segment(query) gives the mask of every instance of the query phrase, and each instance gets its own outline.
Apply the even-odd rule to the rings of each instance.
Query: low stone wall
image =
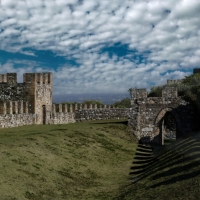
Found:
[[[53,113],[49,112],[50,113],[47,113],[46,123],[44,124],[63,124],[74,123],[76,122],[75,117],[75,113],[71,112],[57,112]]]
[[[123,109],[117,108],[103,109],[103,108],[101,109],[89,109],[79,110],[75,112],[75,117],[76,121],[94,120],[99,120],[114,119],[125,118],[129,118],[130,114],[131,111],[132,113],[132,108],[127,108]]]
[[[0,127],[2,128],[15,127],[19,126],[35,124],[36,119],[36,115],[34,114],[27,114],[23,113],[25,114],[4,114],[6,115],[2,114],[0,116]]]

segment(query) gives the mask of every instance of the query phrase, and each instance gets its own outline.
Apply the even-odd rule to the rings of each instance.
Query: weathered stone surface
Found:
[[[24,74],[24,83],[17,83],[17,73],[10,73],[8,74],[0,74],[0,127],[12,127],[33,124],[62,124],[73,123],[77,121],[111,119],[128,118],[128,125],[133,128],[135,134],[141,142],[147,143],[148,142],[163,144],[163,137],[178,137],[186,132],[193,130],[194,125],[193,122],[195,112],[192,106],[177,96],[177,90],[173,87],[166,87],[162,92],[163,97],[147,97],[147,89],[130,89],[131,101],[131,108],[123,109],[115,108],[108,105],[101,106],[97,109],[97,105],[80,105],[79,109],[77,105],[57,104],[52,104],[52,73],[28,73]],[[169,125],[171,123],[176,129],[172,130]]]
[[[92,109],[88,109],[76,111],[75,116],[76,121],[93,120],[109,119],[113,119],[128,118],[130,116],[130,112],[132,112],[132,109],[128,108],[126,109],[114,108],[110,108],[106,106],[104,106],[103,110],[102,108],[96,109],[97,108]]]
[[[24,74],[24,83],[17,83],[17,73],[6,74],[0,75],[0,127],[11,127],[28,124],[60,124],[73,123],[77,121],[92,120],[102,119],[123,118],[128,118],[133,109],[122,109],[112,108],[108,105],[105,105],[104,108],[97,108],[97,105],[81,105],[79,110],[77,104],[74,107],[71,103],[69,106],[64,104],[52,104],[52,73],[28,73]]]
[[[10,114],[2,115],[1,113],[0,118],[0,127],[2,128],[15,127],[24,125],[28,125],[35,124],[36,119],[36,115],[34,114],[27,114],[23,113],[25,114]]]
[[[192,106],[188,103],[181,99],[181,97],[177,97],[177,89],[173,87],[165,87],[162,93],[163,97],[145,97],[144,93],[145,89],[139,90],[135,89],[130,89],[131,101],[133,112],[130,112],[130,118],[128,123],[130,127],[134,130],[134,133],[138,138],[141,142],[146,143],[152,142],[154,143],[163,144],[164,137],[178,137],[186,132],[192,131],[194,127],[194,110]],[[169,124],[166,123],[168,114],[168,122],[171,116],[172,123],[176,128],[176,130],[169,130]]]

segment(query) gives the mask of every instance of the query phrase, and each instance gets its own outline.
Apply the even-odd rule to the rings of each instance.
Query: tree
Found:
[[[130,108],[131,106],[131,102],[130,98],[125,98],[120,101],[118,101],[111,105],[114,106],[118,108]]]

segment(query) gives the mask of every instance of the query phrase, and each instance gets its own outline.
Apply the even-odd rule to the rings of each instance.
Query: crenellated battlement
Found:
[[[9,73],[5,74],[0,74],[0,85],[2,83],[6,83],[10,85],[17,84],[17,73]]]
[[[168,85],[173,84],[177,84],[182,82],[182,79],[171,80],[169,79],[168,78],[167,83]]]
[[[72,113],[77,111],[86,110],[87,111],[91,110],[95,110],[100,109],[98,110],[103,110],[107,109],[108,110],[112,108],[113,109],[116,107],[112,106],[112,107],[109,105],[100,105],[98,108],[97,104],[78,104],[80,105],[76,104],[65,104],[59,103],[61,104],[52,104],[52,113]]]
[[[28,102],[22,101],[0,101],[0,114],[6,115],[7,114],[28,114]]]
[[[0,83],[7,83],[7,74],[0,74]]]
[[[36,74],[37,84],[41,84],[39,85],[46,84],[51,84],[52,82],[52,73],[48,72],[44,73],[38,73]]]
[[[26,83],[30,84],[30,83],[38,85],[39,83],[39,85],[46,84],[44,85],[51,84],[52,84],[52,73],[50,72],[46,72],[42,73],[25,73],[23,76],[24,83]]]
[[[142,98],[146,98],[148,93],[146,89],[147,88],[136,89],[138,88],[130,88],[129,91],[130,94],[132,99]]]

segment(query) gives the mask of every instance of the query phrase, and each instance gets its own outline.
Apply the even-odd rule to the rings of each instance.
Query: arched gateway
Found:
[[[193,125],[193,119],[194,115],[192,106],[188,103],[181,99],[177,94],[177,88],[173,87],[165,87],[162,92],[162,97],[147,97],[147,89],[139,89],[133,88],[129,90],[131,97],[132,112],[130,116],[128,125],[131,126],[134,131],[134,133],[140,141],[142,143],[147,143],[151,142],[163,145],[165,138],[177,138],[186,132],[192,131]]]
[[[156,127],[154,135],[159,137],[159,144],[164,144],[164,139],[174,139],[178,138],[181,132],[181,121],[178,113],[172,108],[163,108],[158,114],[155,120],[154,125]]]

